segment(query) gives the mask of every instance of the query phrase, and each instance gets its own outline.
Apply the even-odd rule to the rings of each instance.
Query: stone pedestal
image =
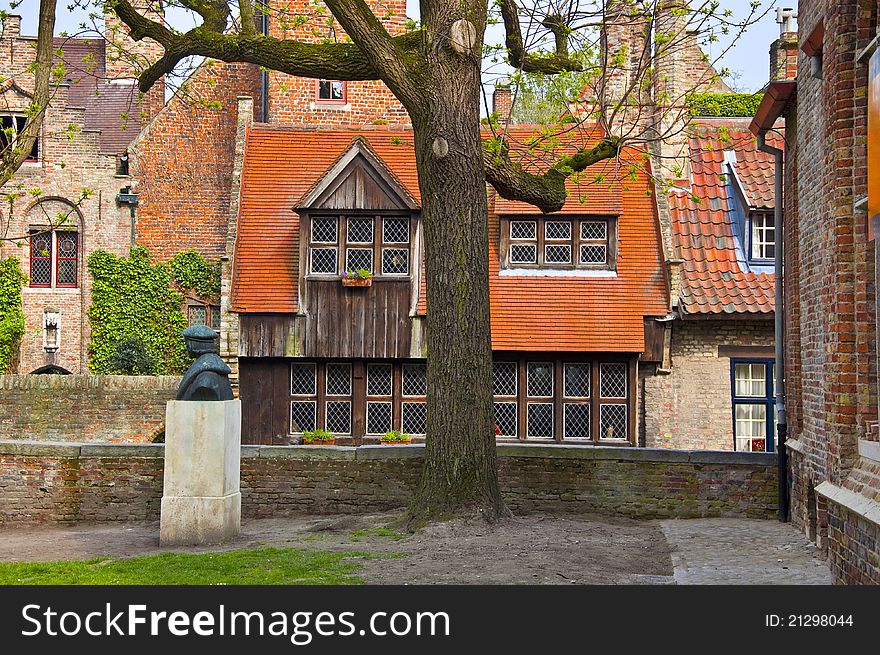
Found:
[[[164,476],[164,489],[161,505],[160,544],[164,546],[218,543],[236,537],[240,531],[241,504],[240,485],[240,454],[241,408],[239,400],[224,401],[168,401],[166,411]]]

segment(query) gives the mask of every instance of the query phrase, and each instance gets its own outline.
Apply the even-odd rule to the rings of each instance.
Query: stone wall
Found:
[[[745,516],[770,519],[776,515],[776,459],[774,455],[707,452],[692,452],[582,446],[516,445],[499,445],[499,475],[503,492],[513,512],[596,513],[639,518]],[[158,520],[161,494],[164,446],[157,444],[131,445],[48,444],[0,441],[0,523]],[[404,507],[417,485],[422,463],[423,445],[403,446],[328,447],[316,446],[246,446],[242,448],[242,510],[245,517],[286,516],[307,513],[367,513]]]
[[[147,377],[127,376],[2,375],[0,379],[0,439],[85,442],[150,442],[155,434],[164,424],[166,402],[174,398],[181,378],[170,376]]]
[[[672,364],[671,373],[644,377],[642,392],[644,442],[647,447],[689,449],[733,450],[734,444],[733,434],[730,371],[730,357],[719,356],[719,346],[772,346],[774,342],[774,321],[712,320],[675,321],[672,330],[671,352]]]

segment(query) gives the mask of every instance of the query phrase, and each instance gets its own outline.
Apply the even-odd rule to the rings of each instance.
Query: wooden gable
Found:
[[[351,146],[323,176],[299,204],[299,211],[320,210],[378,210],[417,211],[419,207],[417,202],[381,161],[362,140],[358,139]]]

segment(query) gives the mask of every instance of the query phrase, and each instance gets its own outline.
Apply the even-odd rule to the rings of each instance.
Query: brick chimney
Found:
[[[2,34],[3,38],[17,38],[20,36],[21,16],[17,15],[7,15],[3,22],[3,30]]]
[[[145,39],[135,42],[129,36],[129,28],[121,21],[109,5],[105,11],[104,19],[106,46],[106,68],[105,77],[109,80],[136,78],[141,71],[161,57],[164,51],[161,45],[150,39]],[[162,0],[130,0],[133,8],[151,20],[160,21],[164,18],[164,9]]]
[[[777,22],[780,26],[780,37],[770,46],[770,81],[776,81],[796,79],[798,68],[798,34],[795,24],[798,14],[794,8],[777,8]]]
[[[510,120],[512,108],[512,95],[509,80],[505,78],[497,80],[492,97],[492,111],[500,124],[508,124]]]

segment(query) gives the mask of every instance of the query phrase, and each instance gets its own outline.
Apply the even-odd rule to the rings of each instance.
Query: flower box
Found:
[[[412,440],[411,439],[391,441],[383,440],[379,439],[379,443],[385,445],[392,445],[411,444]]]
[[[341,278],[343,286],[354,287],[367,287],[371,286],[372,282],[372,278],[352,277],[344,276]]]
[[[322,440],[316,439],[303,440],[303,445],[316,445],[320,446],[327,445],[335,445],[337,439],[333,438],[334,439],[326,439]]]

